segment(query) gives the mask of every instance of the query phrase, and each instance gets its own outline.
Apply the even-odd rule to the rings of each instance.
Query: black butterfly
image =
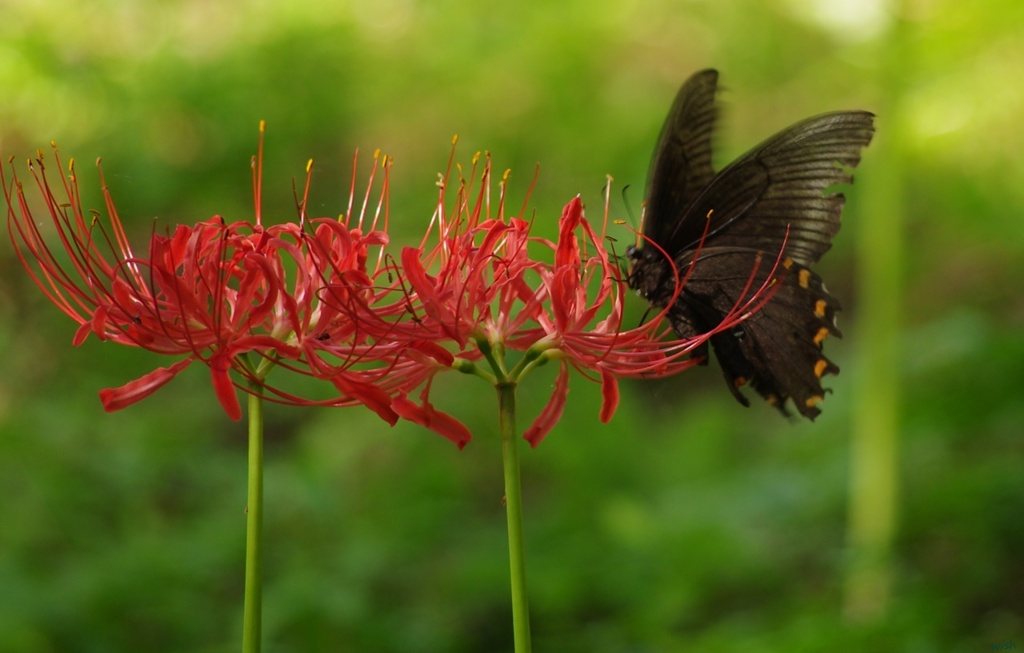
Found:
[[[823,398],[822,375],[839,373],[838,367],[822,355],[822,344],[827,335],[841,336],[834,319],[840,304],[827,292],[819,276],[809,269],[829,248],[839,228],[844,195],[825,191],[836,184],[852,183],[851,172],[874,134],[873,114],[863,111],[833,112],[806,119],[777,133],[717,173],[712,169],[712,134],[717,112],[715,101],[718,73],[707,69],[692,76],[680,89],[660,134],[648,181],[645,234],[649,244],[626,251],[632,263],[628,284],[655,306],[664,307],[671,301],[676,281],[668,260],[651,242],[672,256],[680,275],[690,274],[683,289],[670,308],[667,316],[679,337],[690,337],[714,329],[740,298],[753,274],[755,290],[766,280],[784,247],[782,264],[774,271],[779,283],[769,301],[740,325],[710,338],[732,394],[744,405],[750,404],[738,388],[747,384],[787,415],[785,404],[790,397],[801,414],[812,419],[821,413],[817,405]],[[706,345],[694,353],[706,359]]]

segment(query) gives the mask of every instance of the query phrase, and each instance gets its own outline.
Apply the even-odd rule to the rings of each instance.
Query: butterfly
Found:
[[[748,385],[787,416],[789,399],[802,415],[813,420],[820,412],[818,405],[825,396],[821,378],[840,369],[821,352],[827,336],[842,337],[834,318],[840,306],[811,267],[829,248],[839,228],[844,196],[831,190],[834,185],[853,183],[852,172],[874,133],[873,114],[865,111],[839,111],[807,118],[775,134],[716,173],[712,166],[712,139],[717,114],[716,97],[718,72],[710,69],[695,73],[681,86],[662,129],[649,171],[643,244],[626,249],[630,265],[628,284],[656,308],[668,307],[667,316],[677,336],[689,338],[716,328],[733,308],[767,282],[770,298],[743,322],[711,336],[710,341],[731,392],[742,405],[750,405],[740,388]],[[707,343],[691,354],[707,361]],[[676,296],[677,273],[686,283]]]

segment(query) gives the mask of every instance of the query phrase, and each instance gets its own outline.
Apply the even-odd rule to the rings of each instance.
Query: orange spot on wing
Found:
[[[823,377],[822,376],[829,366],[829,362],[824,358],[818,360],[814,367],[815,375],[819,378]]]
[[[798,276],[798,282],[801,288],[809,288],[810,270],[806,269],[800,269]]]
[[[818,345],[820,346],[830,332],[827,327],[820,327],[813,340],[814,344]]]

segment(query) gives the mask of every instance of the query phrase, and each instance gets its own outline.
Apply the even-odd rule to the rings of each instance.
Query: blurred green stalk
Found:
[[[861,368],[856,389],[851,449],[850,500],[848,528],[849,566],[845,589],[844,611],[848,620],[861,622],[883,619],[887,613],[892,581],[892,547],[897,519],[898,485],[897,481],[900,390],[900,309],[903,301],[902,274],[904,219],[902,171],[902,131],[906,124],[901,115],[899,96],[907,71],[902,49],[904,27],[898,23],[882,46],[883,56],[880,67],[879,133],[860,180],[865,188],[856,222],[856,253],[858,274],[860,359]]]

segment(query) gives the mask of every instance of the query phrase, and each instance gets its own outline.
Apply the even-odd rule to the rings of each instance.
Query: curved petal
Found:
[[[222,407],[231,420],[237,421],[241,419],[242,414],[235,387],[230,375],[231,361],[227,356],[218,355],[208,361],[215,393]]]
[[[420,407],[403,395],[392,399],[392,407],[398,415],[407,420],[430,429],[443,436],[457,445],[460,450],[469,442],[472,436],[466,426],[452,416],[434,409],[433,405],[426,401]]]
[[[120,387],[103,389],[98,393],[106,411],[113,412],[131,405],[149,396],[171,380],[194,361],[194,357],[189,357],[167,368],[161,367]]]
[[[602,423],[608,423],[613,416],[618,406],[620,397],[617,379],[615,375],[604,369],[601,370],[602,384],[602,405],[600,411],[600,419]]]
[[[392,401],[387,392],[372,384],[361,382],[348,378],[343,372],[331,379],[335,386],[343,393],[351,397],[374,412],[390,425],[393,426],[397,423],[399,415],[391,406]]]
[[[525,432],[523,436],[530,444],[535,449],[561,418],[564,411],[568,390],[569,371],[567,363],[562,362],[551,398],[536,420]]]
[[[556,269],[567,265],[578,266],[580,262],[580,247],[575,232],[582,219],[582,205],[579,195],[570,201],[564,208],[559,224],[559,237],[555,255],[555,263]]]

